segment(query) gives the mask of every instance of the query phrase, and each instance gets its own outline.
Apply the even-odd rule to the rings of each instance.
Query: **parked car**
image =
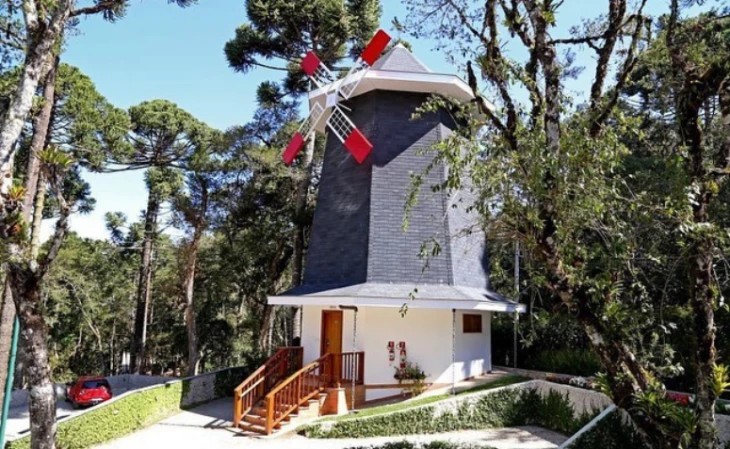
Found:
[[[81,377],[74,382],[68,383],[66,389],[66,400],[71,403],[74,408],[78,408],[84,406],[92,406],[111,399],[113,395],[111,387],[107,380],[102,377]]]

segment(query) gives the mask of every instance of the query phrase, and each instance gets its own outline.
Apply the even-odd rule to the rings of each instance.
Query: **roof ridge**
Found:
[[[422,73],[433,73],[433,71],[421,61],[406,47],[402,43],[398,43],[393,47],[374,64],[373,69],[377,70]]]

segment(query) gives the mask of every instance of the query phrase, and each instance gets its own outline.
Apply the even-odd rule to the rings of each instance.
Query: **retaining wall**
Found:
[[[148,426],[188,408],[232,394],[235,386],[248,376],[249,368],[237,367],[219,370],[188,378],[178,379],[163,378],[166,382],[128,391],[118,395],[106,402],[84,410],[79,413],[57,421],[58,434],[57,441],[58,447],[81,449],[88,448],[125,435]],[[27,435],[10,441],[6,445],[6,449],[30,449],[30,437]],[[156,379],[119,379],[121,388],[137,386]]]
[[[119,395],[125,392],[164,383],[178,378],[158,376],[151,376],[127,374],[127,375],[110,376],[106,377],[112,389],[114,395]],[[20,407],[27,407],[28,401],[28,390],[13,390],[10,405],[11,408]],[[55,393],[57,400],[65,400],[65,394],[66,384],[60,383],[54,385]]]

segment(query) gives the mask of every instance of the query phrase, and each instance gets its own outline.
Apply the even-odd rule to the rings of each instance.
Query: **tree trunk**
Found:
[[[18,390],[25,389],[27,385],[25,372],[27,364],[28,355],[24,346],[18,342],[18,346],[17,351],[14,378],[14,389]]]
[[[64,26],[69,17],[74,0],[60,0],[54,12],[50,14],[50,22],[46,22],[46,17],[40,17],[40,12],[36,10],[34,2],[26,2],[29,4],[24,12],[28,47],[26,51],[25,59],[18,83],[7,110],[0,120],[0,175],[2,179],[1,191],[4,195],[12,184],[12,173],[11,168],[15,152],[16,143],[21,133],[23,126],[32,106],[32,101],[44,72],[45,66],[63,32]]]
[[[145,367],[148,312],[151,294],[152,266],[152,257],[157,231],[157,221],[160,205],[160,201],[157,194],[150,190],[145,218],[143,249],[138,282],[136,311],[135,318],[135,329],[130,369],[132,373],[139,374]]]
[[[39,172],[35,199],[35,203],[33,209],[33,216],[31,238],[31,256],[34,260],[37,258],[41,244],[40,238],[43,215],[47,190],[47,182],[43,173]]]
[[[36,190],[40,173],[40,162],[37,156],[46,144],[54,105],[57,68],[59,61],[57,56],[46,76],[43,99],[44,99],[43,107],[33,123],[33,136],[30,147],[25,184],[26,193],[23,202],[22,217],[25,222],[29,221],[33,201],[36,195]],[[7,368],[12,337],[12,328],[15,315],[15,307],[10,286],[6,284],[2,310],[2,318],[0,322],[0,366]],[[23,370],[25,362],[25,349],[19,344],[16,361],[15,386],[23,386]],[[0,369],[0,402],[1,404],[5,393],[3,387],[7,378],[7,369]]]
[[[10,284],[12,288],[21,325],[20,337],[28,355],[26,372],[28,377],[29,387],[29,400],[31,443],[31,449],[54,449],[56,433],[56,404],[54,388],[51,376],[47,343],[48,339],[48,329],[41,311],[41,280],[39,276],[29,269],[16,265],[12,265],[9,269]]]
[[[185,304],[185,319],[187,332],[188,346],[188,375],[193,376],[198,374],[198,364],[199,354],[195,312],[194,291],[194,281],[200,242],[202,231],[196,229],[195,234],[188,250],[184,270],[183,288]]]
[[[712,276],[713,256],[712,245],[711,245],[695,257],[692,273],[693,288],[691,304],[693,309],[697,343],[696,356],[697,364],[695,409],[697,414],[698,424],[695,436],[699,449],[715,449],[719,443],[715,426],[715,405],[716,397],[712,387],[713,381],[713,370],[716,360],[714,310],[715,295],[712,290]]]
[[[60,59],[57,55],[50,66],[45,80],[43,92],[43,105],[40,111],[34,120],[33,127],[33,135],[31,143],[27,165],[25,186],[26,192],[23,204],[23,215],[26,223],[30,216],[31,207],[36,196],[36,191],[39,181],[40,162],[39,155],[47,145],[50,137],[50,132],[51,122],[55,108],[55,88],[58,67]]]
[[[303,275],[305,239],[305,231],[309,224],[306,213],[309,188],[311,183],[315,145],[315,136],[313,135],[308,141],[302,158],[303,164],[303,169],[302,178],[297,186],[295,214],[295,221],[296,227],[293,240],[293,257],[291,283],[291,288],[301,285]],[[301,338],[300,314],[302,313],[301,307],[296,307],[292,317],[292,334],[293,338]]]
[[[9,357],[11,349],[13,325],[16,314],[15,304],[13,301],[9,284],[6,279],[5,286],[5,291],[3,295],[3,303],[0,312],[0,405],[4,397],[4,388],[7,380]]]
[[[268,355],[270,351],[270,342],[271,328],[273,324],[274,307],[268,304],[264,304],[263,314],[261,322],[261,326],[258,337],[258,346],[262,354]]]

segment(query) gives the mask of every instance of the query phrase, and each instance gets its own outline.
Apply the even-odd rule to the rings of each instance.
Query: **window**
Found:
[[[482,333],[482,315],[478,314],[463,314],[463,333]]]

